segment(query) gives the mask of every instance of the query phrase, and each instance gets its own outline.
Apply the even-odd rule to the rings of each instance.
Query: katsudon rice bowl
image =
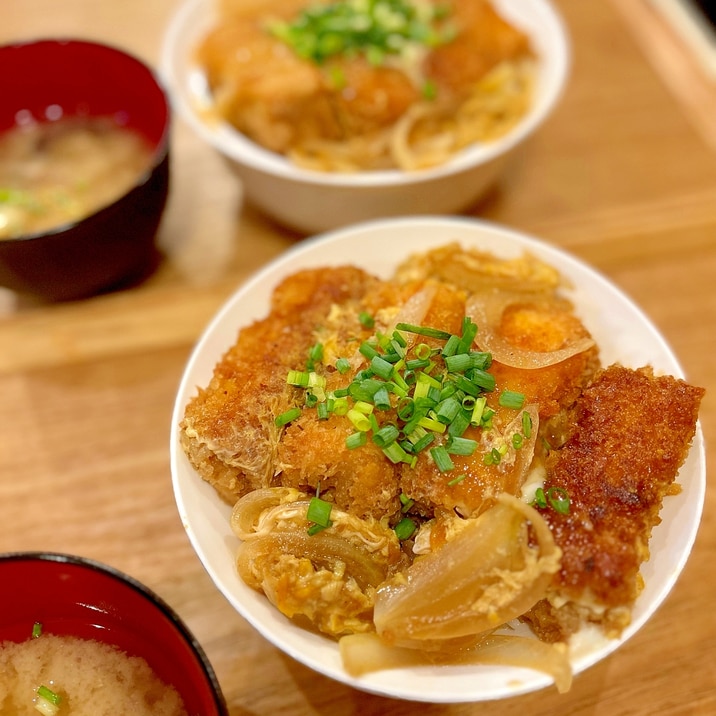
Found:
[[[305,0],[278,3],[274,0],[186,0],[171,20],[164,38],[161,68],[176,110],[198,135],[223,156],[241,180],[246,198],[275,221],[304,233],[324,231],[368,219],[409,214],[457,213],[474,205],[500,175],[509,159],[552,113],[566,84],[569,65],[568,37],[561,19],[549,0],[456,0],[439,4],[428,0],[334,0],[323,13],[309,14],[316,3]],[[305,48],[306,38],[317,38],[325,24],[349,19],[355,26],[366,20],[367,7],[380,17],[379,7],[389,7],[388,16],[399,28],[384,45],[360,45],[364,38],[342,36],[338,45],[350,49],[332,54]],[[376,33],[385,30],[374,17],[370,20]],[[394,53],[389,46],[395,37],[401,38]]]
[[[704,499],[706,462],[697,411],[704,390],[688,384],[672,351],[646,316],[618,288],[575,258],[534,238],[476,219],[417,217],[368,222],[310,239],[283,254],[236,291],[208,326],[189,360],[176,399],[170,443],[175,500],[189,539],[216,586],[243,617],[286,654],[325,675],[366,692],[423,702],[467,702],[504,698],[552,686],[563,694],[577,675],[618,648],[654,614],[681,572],[695,539]],[[470,564],[461,577],[460,559]]]

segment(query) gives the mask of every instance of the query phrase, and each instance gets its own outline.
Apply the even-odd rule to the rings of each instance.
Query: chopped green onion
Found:
[[[546,508],[547,506],[546,496],[542,487],[538,487],[535,492],[534,500],[532,504],[540,508]]]
[[[363,414],[368,415],[372,413],[375,407],[368,401],[359,400],[354,403],[353,409]]]
[[[479,397],[475,402],[470,421],[473,426],[479,426],[481,423],[483,414],[486,404],[486,397]]]
[[[310,377],[309,373],[305,371],[289,370],[286,379],[287,384],[305,388],[309,387]]]
[[[434,461],[436,466],[440,472],[449,471],[455,467],[445,446],[440,445],[431,449],[430,453]]]
[[[453,334],[447,340],[445,344],[441,353],[444,358],[450,357],[455,355],[458,351],[460,346],[460,338]]]
[[[465,411],[461,409],[458,413],[448,427],[446,432],[452,437],[461,437],[470,424],[470,419]]]
[[[429,101],[436,99],[437,95],[437,86],[435,82],[429,79],[424,81],[421,92],[423,98]]]
[[[324,350],[323,344],[319,342],[313,345],[309,350],[309,362],[312,364],[316,362],[321,362],[323,358]]]
[[[483,370],[479,369],[475,369],[472,378],[473,382],[482,388],[487,391],[494,391],[496,384],[495,376]]]
[[[439,329],[400,322],[396,324],[396,329],[399,330],[441,340],[448,340],[451,335],[450,333]]]
[[[62,701],[62,696],[42,685],[37,687],[37,698],[34,703],[35,711],[39,711],[44,716],[55,716],[60,710],[59,706]]]
[[[331,87],[337,91],[345,88],[347,83],[345,72],[341,68],[334,65],[329,68],[329,79]]]
[[[339,373],[343,375],[350,370],[351,365],[349,360],[343,357],[341,357],[336,361],[335,366]]]
[[[43,628],[42,623],[38,622],[35,622],[32,629],[31,638],[37,638],[42,635]]]
[[[352,450],[363,446],[367,444],[367,437],[366,432],[362,432],[358,431],[358,432],[353,433],[346,438],[345,443],[347,449]]]
[[[390,397],[387,386],[383,386],[374,394],[373,399],[375,407],[381,410],[386,410],[390,409],[391,405],[390,401]]]
[[[428,367],[430,364],[430,360],[428,359],[417,358],[406,361],[406,369],[413,371]]]
[[[414,500],[408,497],[405,493],[401,493],[399,497],[401,504],[401,512],[405,513],[413,506]]]
[[[445,357],[445,363],[449,371],[454,372],[464,372],[472,367],[472,361],[470,355],[466,353],[460,353]]]
[[[326,501],[318,497],[314,497],[310,500],[306,517],[307,521],[311,522],[324,528],[331,526],[330,515],[333,507],[332,503]]]
[[[333,410],[334,414],[341,416],[346,415],[348,411],[349,407],[349,403],[346,397],[337,397],[334,399]]]
[[[452,479],[446,484],[451,487],[456,485],[463,481],[466,477],[466,474],[463,473]]]
[[[364,413],[354,407],[349,409],[346,415],[356,429],[362,432],[367,432],[371,427],[371,423],[365,412]]]
[[[275,418],[275,424],[278,428],[286,425],[301,416],[302,412],[301,408],[296,407],[286,411]]]
[[[478,440],[463,437],[469,426],[490,431],[495,410],[487,407],[486,391],[495,391],[495,377],[487,371],[492,362],[491,353],[471,350],[478,328],[467,316],[463,321],[461,336],[457,336],[441,329],[407,323],[398,323],[391,335],[379,332],[360,343],[359,351],[369,362],[369,366],[357,372],[348,386],[326,392],[326,377],[312,371],[290,371],[286,381],[305,390],[305,408],[316,409],[318,420],[327,420],[331,415],[348,416],[356,431],[345,439],[346,448],[353,449],[367,444],[368,434],[390,461],[415,466],[419,454],[434,443],[438,434],[446,434],[446,443],[430,448],[430,454],[440,472],[454,469],[451,455],[471,456],[477,448]],[[517,450],[532,431],[530,414],[522,414],[522,434],[511,435],[511,442],[490,451],[483,458],[485,465],[496,465],[506,456],[509,444]],[[407,341],[403,333],[411,333],[444,342],[443,350],[420,342],[407,352]],[[501,405],[522,407],[525,397],[520,393],[503,389],[498,398]],[[301,415],[301,408],[293,408],[277,418],[277,426],[286,424]],[[317,343],[308,351],[311,361],[323,360],[323,344]],[[349,373],[352,364],[347,358],[338,358],[335,364],[337,371]],[[382,417],[383,411],[390,411],[395,424]]]
[[[378,430],[372,437],[373,440],[376,445],[381,448],[386,448],[398,438],[399,434],[398,428],[391,424],[387,424]]]
[[[413,451],[416,453],[420,452],[429,446],[435,439],[435,434],[431,432],[427,432],[419,439],[413,443]]]
[[[370,361],[374,357],[380,355],[377,349],[368,341],[363,341],[359,347],[359,352]]]
[[[458,389],[464,393],[476,399],[483,391],[481,387],[464,375],[458,375],[455,380],[455,384]]]
[[[44,699],[54,706],[59,706],[62,700],[61,696],[44,685],[40,685],[37,690],[37,694],[40,698]]]
[[[461,392],[458,388],[454,381],[450,380],[446,380],[442,385],[440,393],[440,401],[443,401],[454,396],[461,398]]]
[[[394,529],[396,536],[402,541],[410,538],[413,534],[416,528],[415,522],[410,517],[404,517],[395,525]]]
[[[331,3],[309,5],[289,23],[278,20],[270,23],[267,29],[272,35],[288,45],[300,57],[321,65],[334,56],[354,56],[360,52],[371,65],[381,65],[386,55],[404,54],[416,46],[434,47],[449,41],[454,35],[454,28],[436,23],[443,20],[447,11],[443,8],[433,7],[402,0],[335,0]]]
[[[383,453],[392,463],[396,464],[402,462],[409,462],[409,456],[398,442],[394,442],[381,449]]]
[[[525,400],[525,395],[522,393],[509,390],[504,390],[499,396],[499,404],[503,407],[514,409],[520,409],[523,407]]]
[[[470,350],[478,329],[477,325],[467,316],[463,320],[463,330],[460,342],[460,350],[466,352]]]
[[[449,397],[441,402],[437,407],[436,412],[436,419],[440,422],[447,425],[453,421],[460,411],[460,403],[453,397]]]
[[[397,410],[398,417],[403,421],[407,422],[412,417],[414,413],[415,407],[414,401],[410,398],[405,397],[401,399],[398,403]]]
[[[553,486],[544,491],[542,487],[537,488],[533,502],[531,504],[543,509],[549,505],[557,512],[565,515],[569,514],[571,501],[567,492],[564,488]]]
[[[552,486],[547,491],[547,499],[549,500],[550,504],[555,511],[561,514],[569,514],[570,510],[570,499],[566,490],[560,487]]]
[[[483,461],[485,465],[497,465],[501,462],[502,454],[497,448],[493,448],[492,450],[485,454]]]
[[[371,359],[371,368],[374,372],[377,375],[387,381],[392,375],[395,367],[383,357],[376,355]]]
[[[483,429],[488,429],[488,430],[492,428],[492,420],[496,412],[490,408],[486,408],[483,412],[481,420],[480,425]]]
[[[392,391],[396,394],[404,397],[407,396],[410,388],[408,378],[410,378],[410,384],[415,384],[411,374],[404,377],[398,372],[394,372],[392,376],[391,387]]]
[[[474,351],[469,354],[471,358],[472,362],[472,367],[483,370],[488,370],[492,363],[492,354],[487,352],[474,352]]]
[[[532,427],[532,419],[529,413],[525,411],[522,415],[522,432],[525,438],[529,439],[531,437]]]
[[[370,329],[374,327],[375,322],[373,316],[363,310],[362,312],[360,312],[358,317],[359,321],[364,328]]]
[[[477,441],[467,438],[453,436],[448,441],[446,445],[447,452],[450,454],[457,455],[469,456],[473,454],[477,448]]]
[[[429,360],[432,356],[433,352],[431,348],[428,344],[424,343],[420,343],[415,346],[414,351],[416,357],[420,360]]]
[[[434,432],[441,433],[445,432],[446,428],[446,425],[432,418],[426,416],[421,418],[418,422],[418,425]]]

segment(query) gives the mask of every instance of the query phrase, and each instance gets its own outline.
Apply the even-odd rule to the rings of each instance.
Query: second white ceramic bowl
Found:
[[[533,134],[555,107],[567,80],[570,57],[568,36],[561,18],[549,0],[494,0],[495,5],[503,15],[530,35],[539,60],[539,72],[535,99],[531,110],[507,135],[495,141],[471,146],[444,165],[420,172],[406,172],[397,170],[344,173],[326,173],[299,168],[282,156],[263,149],[227,124],[208,119],[212,102],[205,76],[194,60],[195,47],[217,20],[216,0],[189,0],[180,6],[170,23],[163,42],[161,70],[178,114],[211,146],[226,157],[242,182],[246,198],[278,222],[305,233],[324,231],[367,219],[414,214],[457,214],[474,204],[494,182],[510,156]]]

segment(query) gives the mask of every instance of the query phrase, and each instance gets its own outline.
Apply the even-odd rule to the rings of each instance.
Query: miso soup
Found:
[[[9,239],[45,231],[79,220],[112,203],[132,187],[141,175],[151,167],[153,148],[142,135],[107,118],[63,118],[55,121],[17,126],[0,134],[0,239]]]
[[[89,716],[116,716],[121,713],[136,716],[188,716],[181,698],[173,687],[161,682],[144,658],[132,656],[117,648],[94,640],[46,633],[21,643],[0,642],[0,715],[5,716]]]

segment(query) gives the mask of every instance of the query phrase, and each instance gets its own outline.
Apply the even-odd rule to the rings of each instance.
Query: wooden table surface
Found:
[[[216,670],[233,716],[292,714],[444,714],[607,716],[716,713],[716,490],[709,485],[701,530],[683,575],[657,614],[621,650],[577,677],[569,694],[560,696],[552,689],[504,701],[484,704],[418,705],[364,694],[320,676],[276,650],[237,615],[211,583],[187,540],[172,498],[168,450],[171,409],[183,368],[198,334],[221,304],[251,273],[302,238],[278,228],[242,202],[241,190],[220,159],[177,119],[173,128],[173,191],[160,235],[167,257],[155,275],[138,288],[74,303],[48,306],[0,292],[0,551],[49,550],[79,554],[106,562],[142,580],[177,610],[203,645]],[[638,0],[557,0],[573,40],[573,74],[560,106],[475,214],[535,234],[589,262],[630,295],[654,321],[678,355],[690,381],[709,389],[701,414],[707,445],[716,442],[716,150],[711,124],[684,98],[698,92],[712,100],[716,89],[672,54],[680,76],[678,93],[669,72],[669,42],[660,50],[639,24]],[[116,43],[156,65],[163,31],[178,2],[174,0],[1,0],[0,42],[50,35],[73,35]],[[714,468],[714,452],[708,455],[709,472]]]

